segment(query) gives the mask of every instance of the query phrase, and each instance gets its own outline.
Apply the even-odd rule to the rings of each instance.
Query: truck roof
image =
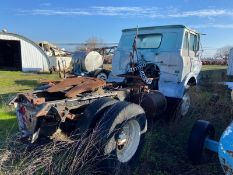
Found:
[[[196,31],[187,27],[184,25],[165,25],[163,26],[157,26],[143,27],[139,27],[138,29],[143,30],[159,29],[163,29],[174,28],[185,28],[196,33],[200,33]],[[131,28],[127,29],[123,29],[122,32],[136,31],[137,29],[138,28]]]

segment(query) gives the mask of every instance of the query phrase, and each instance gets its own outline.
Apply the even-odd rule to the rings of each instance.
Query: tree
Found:
[[[96,48],[103,46],[103,40],[96,37],[91,37],[87,39],[81,46],[81,50],[86,50],[91,51],[95,49]]]
[[[226,61],[228,60],[230,52],[230,49],[233,47],[229,46],[227,46],[217,49],[216,53],[214,57],[216,59],[222,59]]]

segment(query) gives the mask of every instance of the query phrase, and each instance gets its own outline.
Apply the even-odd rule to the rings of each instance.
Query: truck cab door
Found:
[[[182,52],[183,62],[183,77],[184,77],[191,72],[191,61],[189,53],[189,33],[187,30],[184,35],[183,44]]]
[[[198,54],[199,50],[199,37],[200,39],[199,35],[191,33],[189,33],[189,49],[188,49],[191,65],[190,71],[194,73],[194,74],[198,74],[200,72],[201,66],[201,62]]]

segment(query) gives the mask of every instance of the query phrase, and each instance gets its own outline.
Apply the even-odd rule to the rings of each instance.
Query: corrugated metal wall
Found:
[[[46,72],[49,71],[49,63],[47,55],[44,52],[37,44],[30,40],[22,36],[16,34],[8,33],[0,33],[0,39],[3,40],[13,40],[20,41],[21,48],[22,64],[22,71],[26,72],[30,71],[34,71],[38,72],[38,71],[42,72]]]

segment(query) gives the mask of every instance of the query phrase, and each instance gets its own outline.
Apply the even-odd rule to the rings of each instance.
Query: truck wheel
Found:
[[[79,129],[80,133],[82,133],[90,129],[95,127],[96,124],[100,119],[104,113],[105,110],[109,107],[119,101],[113,99],[109,97],[103,97],[105,98],[101,98],[97,100],[96,100],[89,105],[87,107],[84,111],[84,115],[77,121],[77,128]]]
[[[171,121],[178,121],[182,118],[188,115],[189,112],[191,107],[191,99],[188,91],[187,90],[184,94],[182,99],[175,98],[169,97],[167,97],[167,109],[165,113],[165,118],[166,118]]]
[[[146,116],[144,110],[138,105],[132,103],[124,102],[118,102],[111,107],[105,114],[101,120],[99,124],[99,133],[101,140],[102,151],[106,158],[103,162],[103,167],[104,165],[105,170],[112,172],[115,170],[113,169],[122,165],[126,165],[133,164],[133,160],[137,159],[142,143],[143,145],[143,141],[141,138],[143,133],[145,133],[147,129],[147,125]]]
[[[231,96],[230,94],[231,98],[232,103],[233,101],[233,90],[231,90]]]
[[[100,79],[102,79],[106,81],[108,77],[106,73],[105,72],[101,72],[99,73],[98,73],[96,77]]]
[[[177,121],[186,116],[187,116],[190,110],[191,106],[191,100],[190,95],[188,91],[188,89],[184,94],[182,98],[183,99],[176,99],[174,98],[170,99],[170,105],[172,106],[169,106],[168,111],[167,111],[170,117],[168,117],[174,121]]]
[[[207,138],[214,139],[215,131],[213,126],[210,122],[202,120],[197,120],[199,121],[196,121],[192,129],[191,133],[189,137],[188,144],[188,156],[190,160],[191,160],[193,164],[199,164],[207,161],[210,157],[212,153],[212,152],[204,148],[205,140]]]

